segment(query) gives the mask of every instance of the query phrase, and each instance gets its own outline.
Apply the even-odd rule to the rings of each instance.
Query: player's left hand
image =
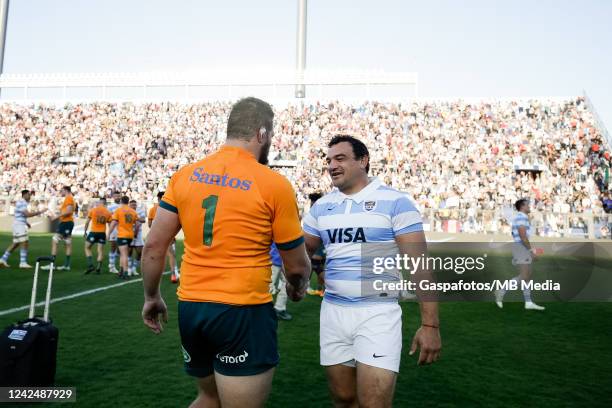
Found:
[[[148,300],[145,300],[142,311],[142,315],[144,324],[152,330],[156,334],[160,334],[163,330],[162,321],[166,324],[168,319],[167,312],[167,307],[162,297],[160,297]]]
[[[436,361],[440,355],[441,347],[441,339],[439,329],[425,326],[421,326],[416,332],[414,336],[409,354],[413,355],[419,347],[420,351],[418,362],[418,365],[430,364]]]

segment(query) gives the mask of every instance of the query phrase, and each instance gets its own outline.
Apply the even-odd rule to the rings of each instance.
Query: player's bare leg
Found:
[[[127,278],[128,268],[128,254],[129,250],[127,245],[122,245],[118,247],[120,256],[120,268],[119,277],[122,278]]]
[[[218,396],[216,383],[214,374],[207,377],[198,379],[198,397],[191,403],[190,408],[214,408],[221,407],[220,401]]]
[[[117,246],[116,241],[110,241],[110,246],[111,248],[108,256],[109,258],[109,272],[113,273],[117,273],[116,267],[115,264],[117,252]]]
[[[340,364],[326,367],[329,388],[335,408],[351,408],[358,407],[357,398],[357,372],[356,368]]]
[[[271,388],[273,376],[275,369],[272,368],[262,373],[251,376],[226,376],[216,372],[214,374],[220,401],[222,407],[226,408],[259,407],[263,407],[268,398]]]
[[[97,257],[96,274],[100,274],[103,261],[104,253],[104,244],[97,243]]]
[[[371,407],[386,408],[392,406],[394,391],[397,377],[397,373],[384,369],[357,362],[357,398],[359,407]]]
[[[8,262],[7,262],[10,255],[20,244],[21,243],[12,243],[6,250],[4,254],[0,260],[0,266],[6,267],[10,267],[9,266]]]
[[[135,247],[132,247],[132,257],[131,274],[135,275],[139,275],[137,271],[139,267],[142,255],[142,251],[143,247],[139,246]]]
[[[176,261],[175,242],[175,240],[170,246],[168,249],[167,256],[169,260],[169,263],[171,275],[171,280],[173,283],[177,283],[178,281],[177,265]]]
[[[87,269],[85,273],[86,274],[93,272],[94,268],[92,260],[92,251],[91,249],[93,245],[89,242],[85,241],[85,253],[88,265]]]
[[[72,249],[72,243],[70,235],[69,237],[65,238],[64,237],[65,253],[65,262],[63,266],[64,267],[58,267],[58,269],[64,269],[69,270],[70,268],[70,261]]]
[[[55,263],[57,252],[58,242],[63,239],[62,238],[59,234],[55,234],[52,239],[51,255],[53,260],[54,265]],[[50,267],[50,265],[45,265],[40,268],[47,271]]]

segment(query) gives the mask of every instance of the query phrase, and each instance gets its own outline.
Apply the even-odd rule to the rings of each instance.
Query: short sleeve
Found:
[[[176,197],[175,185],[179,172],[176,172],[171,178],[169,182],[166,190],[158,206],[164,209],[178,214],[177,195]]]
[[[320,237],[320,233],[317,216],[317,208],[316,204],[311,207],[309,212],[306,215],[303,220],[303,228],[304,232],[317,237]]]
[[[113,221],[117,221],[117,222],[119,221],[119,217],[118,212],[119,214],[119,209],[117,209],[112,215],[112,219]]]
[[[273,215],[272,226],[273,239],[279,250],[289,250],[294,248],[304,242],[303,233],[299,219],[299,213],[295,193],[290,183],[284,177],[280,176],[280,180],[276,183],[272,200]]]
[[[412,202],[406,197],[401,197],[396,200],[392,210],[391,219],[394,235],[395,236],[416,232],[423,231],[422,219],[420,214]]]
[[[151,207],[149,210],[147,219],[152,221],[154,218],[154,211],[155,207]]]

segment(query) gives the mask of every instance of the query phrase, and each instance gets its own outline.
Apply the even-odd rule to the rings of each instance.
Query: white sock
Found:
[[[24,248],[21,248],[20,251],[20,263],[27,263],[27,256],[28,250]]]

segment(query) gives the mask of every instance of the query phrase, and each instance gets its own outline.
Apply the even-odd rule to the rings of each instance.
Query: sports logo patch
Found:
[[[364,210],[367,211],[371,211],[375,209],[376,207],[376,201],[365,201],[364,204]]]
[[[184,361],[187,363],[191,362],[191,357],[184,347],[181,344],[181,347],[183,355]]]

